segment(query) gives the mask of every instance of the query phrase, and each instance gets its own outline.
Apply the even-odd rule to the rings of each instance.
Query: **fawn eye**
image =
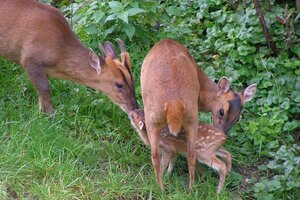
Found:
[[[115,86],[120,89],[123,88],[123,84],[116,82],[115,81]]]
[[[220,116],[222,117],[224,115],[224,111],[222,107],[219,111]]]

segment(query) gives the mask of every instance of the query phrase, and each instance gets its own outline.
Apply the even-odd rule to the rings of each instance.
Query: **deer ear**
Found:
[[[224,94],[224,93],[228,92],[229,88],[230,88],[230,84],[229,80],[225,77],[222,77],[218,82],[218,95]]]
[[[116,51],[112,43],[108,41],[104,43],[104,45],[99,44],[99,46],[100,50],[104,53],[105,57],[108,56],[109,56],[113,59],[116,59],[117,57]]]
[[[141,121],[139,121],[138,126],[139,124],[139,129],[142,130],[143,130],[144,126],[144,123]]]
[[[89,55],[88,57],[90,66],[96,70],[97,74],[100,74],[101,72],[101,67],[100,62],[101,64],[99,57],[94,53],[92,49],[89,50]]]
[[[253,99],[254,96],[256,92],[257,84],[253,84],[249,86],[244,90],[244,91],[242,95],[243,95],[243,104]]]

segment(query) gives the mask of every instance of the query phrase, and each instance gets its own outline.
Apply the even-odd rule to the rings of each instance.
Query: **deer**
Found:
[[[134,82],[130,66],[130,58],[123,41],[119,39],[116,40],[121,49],[121,61],[117,56],[113,43],[107,42],[103,45],[100,45],[100,50],[105,54],[103,58],[87,47],[78,39],[61,12],[57,9],[49,5],[33,0],[1,0],[0,7],[0,56],[22,65],[38,94],[39,104],[39,110],[50,115],[54,114],[55,112],[51,99],[50,88],[48,77],[58,78],[81,84],[96,90],[101,91],[106,95],[125,112],[137,108],[137,102],[135,96]]]
[[[148,128],[149,140],[151,148],[151,153],[152,163],[154,167],[157,181],[162,189],[162,180],[157,176],[161,175],[159,168],[159,146],[157,140],[158,140],[159,130],[161,130],[166,123],[166,117],[155,120],[153,119],[160,115],[155,112],[162,112],[166,110],[165,108],[159,107],[152,105],[159,103],[163,106],[164,102],[158,102],[156,95],[160,95],[173,96],[172,92],[167,92],[164,90],[167,82],[177,83],[170,86],[174,89],[177,88],[181,88],[187,83],[191,83],[199,86],[199,90],[193,89],[193,92],[198,94],[198,98],[197,105],[193,108],[203,112],[211,112],[213,125],[215,127],[226,134],[230,128],[234,125],[239,118],[242,110],[243,104],[251,100],[254,96],[256,92],[256,84],[253,84],[238,93],[231,90],[228,78],[223,77],[216,83],[209,78],[197,65],[193,58],[186,48],[177,42],[170,39],[163,39],[154,46],[147,55],[142,65],[141,81],[142,95],[145,113],[145,123]],[[166,68],[167,65],[174,66],[191,69],[192,68],[196,70],[197,80],[189,76],[185,73],[181,73],[182,77],[179,78],[169,73],[169,72],[175,69],[165,70],[160,80],[156,77],[160,70]],[[176,125],[181,127],[183,124],[177,123]],[[194,180],[190,181],[189,188]],[[176,116],[182,116],[178,112]],[[195,177],[190,175],[190,179]],[[144,81],[146,77],[148,81]]]
[[[231,171],[232,159],[231,155],[223,146],[226,140],[226,135],[218,129],[212,126],[207,124],[199,123],[198,130],[195,143],[196,143],[196,158],[198,162],[205,164],[215,170],[219,173],[219,181],[217,189],[217,193],[220,193],[224,186],[227,174]],[[162,175],[168,166],[167,172],[168,176],[172,171],[177,158],[178,153],[184,156],[188,155],[187,154],[187,144],[184,132],[182,129],[177,137],[171,134],[167,126],[161,130],[159,137],[159,145],[161,149],[160,168]],[[130,111],[128,115],[132,125],[136,130],[144,144],[149,145],[149,138],[145,124],[145,115],[143,109],[135,109],[137,110]],[[218,158],[219,156],[223,161]]]
[[[159,135],[164,126],[168,125],[171,134],[176,136],[183,127],[187,140],[187,155],[189,174],[189,189],[192,190],[192,186],[195,178],[195,142],[198,125],[198,100],[200,88],[197,73],[197,69],[195,61],[191,58],[187,49],[175,41],[169,39],[165,39],[156,44],[150,51],[145,58],[142,65],[141,74],[141,85],[142,97],[145,113],[145,121],[148,133],[151,150],[151,159],[157,181],[161,190],[165,190],[162,180],[162,174],[159,160],[160,158]]]

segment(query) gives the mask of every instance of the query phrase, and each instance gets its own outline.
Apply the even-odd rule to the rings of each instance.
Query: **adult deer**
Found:
[[[206,112],[212,112],[213,125],[225,133],[232,127],[239,117],[244,103],[252,99],[256,91],[256,84],[251,85],[241,92],[237,93],[231,91],[229,82],[226,77],[221,78],[217,84],[210,80],[198,66],[186,48],[174,41],[169,39],[165,39],[156,44],[147,55],[142,66],[142,73],[141,78],[142,94],[145,112],[145,121],[149,136],[150,141],[152,162],[155,170],[156,178],[161,188],[163,188],[159,161],[159,151],[158,136],[160,131],[168,121],[166,116],[166,100],[158,100],[158,96],[166,96],[173,99],[173,91],[178,92],[184,95],[180,90],[189,90],[197,95],[197,101],[198,105],[193,105],[193,109]],[[193,183],[194,173],[190,171],[190,182],[189,187]],[[186,114],[188,110],[178,112],[174,115],[182,117],[182,112]],[[189,88],[185,85],[192,85],[199,88],[198,90],[192,87]],[[180,123],[175,123],[177,128],[183,125]],[[181,69],[180,73],[174,73],[178,68]],[[197,73],[197,79],[194,78],[194,73]],[[187,97],[192,103],[195,100]],[[167,86],[172,90],[166,91]],[[193,159],[188,156],[188,160]],[[190,161],[192,165],[195,163]],[[193,166],[188,168],[193,169]],[[191,119],[185,121],[192,121]]]
[[[164,190],[162,179],[162,174],[159,161],[160,157],[159,138],[159,134],[164,126],[168,125],[169,129],[172,134],[177,135],[183,126],[187,141],[187,156],[189,171],[189,188],[191,189],[194,181],[195,163],[195,141],[198,125],[198,100],[200,88],[197,73],[197,67],[195,62],[191,57],[186,48],[172,40],[167,39],[159,42],[153,47],[146,57],[142,65],[141,78],[141,84],[143,101],[145,113],[145,121],[149,136],[150,142],[152,163],[154,167],[157,182],[162,190]]]
[[[119,61],[112,44],[108,42],[103,45],[102,50],[105,56],[104,59],[98,56],[91,50],[86,47],[78,40],[65,19],[62,13],[57,9],[49,5],[41,3],[35,0],[0,0],[0,55],[17,63],[23,66],[38,93],[40,110],[49,114],[54,114],[54,109],[51,100],[48,77],[64,79],[79,83],[100,91],[107,95],[112,101],[120,106],[124,111],[128,111],[137,108],[137,102],[135,97],[134,82],[131,74],[129,56],[122,41],[118,40],[122,50],[122,61]]]

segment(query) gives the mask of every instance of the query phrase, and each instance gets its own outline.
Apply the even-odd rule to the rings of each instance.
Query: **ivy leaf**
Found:
[[[106,19],[105,22],[113,20],[117,18],[118,17],[114,14],[109,15]]]
[[[265,190],[266,186],[264,183],[260,182],[259,182],[255,184],[254,187],[254,191],[257,193],[261,191]]]
[[[135,33],[135,27],[133,25],[129,24],[128,23],[125,27],[125,29],[124,29],[126,34],[130,40],[131,40]]]
[[[122,4],[120,2],[116,1],[111,1],[107,4],[109,4],[109,6],[114,13],[115,11],[115,13],[120,11],[121,9],[122,11]]]
[[[240,45],[242,46],[239,46],[237,50],[240,55],[244,56],[252,53],[255,52],[255,47],[253,47],[245,45]]]
[[[99,32],[98,31],[97,28],[95,24],[90,24],[87,28],[87,30],[86,28],[87,33],[91,34],[95,34]]]
[[[296,54],[300,57],[300,45],[299,44],[291,46],[291,51]]]
[[[96,23],[97,23],[105,16],[104,12],[100,11],[95,11],[93,15],[92,16]]]
[[[166,12],[167,12],[169,16],[180,16],[181,12],[180,12],[179,8],[178,8],[174,6],[170,6],[166,8]]]
[[[146,12],[146,10],[139,8],[132,8],[128,10],[127,9],[128,16],[132,16],[136,15],[140,13]]]
[[[128,12],[124,12],[118,15],[119,20],[120,19],[126,23],[127,25],[128,23]]]

